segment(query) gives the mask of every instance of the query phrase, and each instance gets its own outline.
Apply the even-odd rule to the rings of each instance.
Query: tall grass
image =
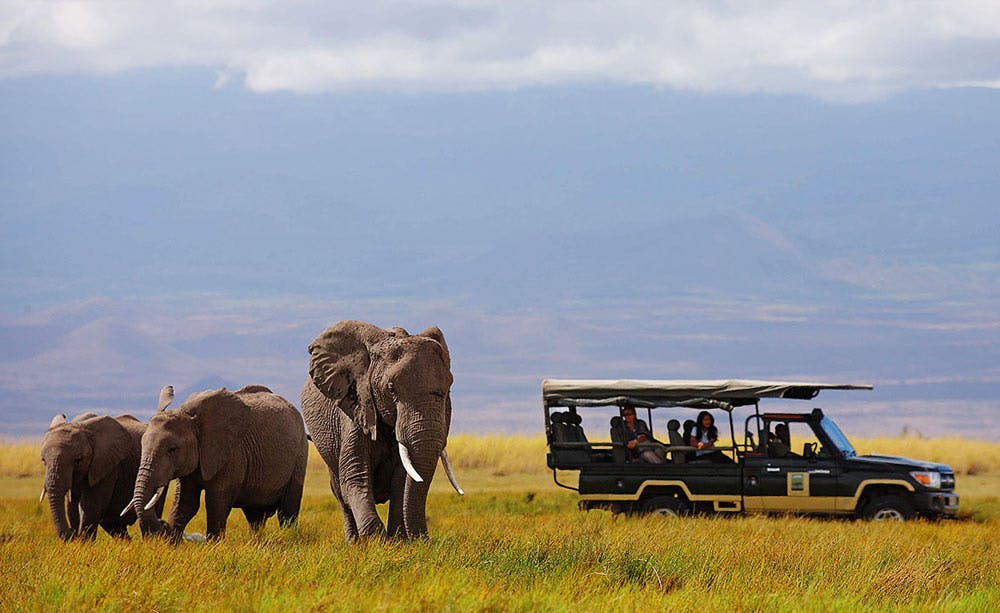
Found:
[[[704,610],[803,610],[912,609],[995,610],[1000,604],[998,523],[920,522],[886,526],[855,522],[785,518],[691,519],[667,522],[659,518],[612,518],[608,513],[574,511],[572,497],[558,493],[530,499],[524,495],[455,497],[431,496],[431,540],[411,543],[371,542],[352,547],[343,543],[334,509],[310,499],[297,527],[286,531],[271,525],[255,538],[236,517],[224,542],[171,547],[158,540],[116,542],[104,536],[94,543],[58,543],[44,517],[30,501],[0,501],[0,551],[5,567],[0,579],[0,610],[66,609],[208,610],[212,609],[457,610],[597,610],[641,606],[657,610],[695,607]]]
[[[926,438],[910,436],[859,439],[853,443],[859,454],[867,454],[874,453],[886,455],[897,455],[947,464],[959,475],[978,475],[986,473],[1000,473],[1000,444],[983,440],[970,440],[957,437],[935,438]]]
[[[261,535],[252,535],[238,510],[230,516],[228,536],[219,543],[170,545],[158,540],[115,541],[102,532],[94,543],[61,543],[55,536],[46,506],[35,501],[41,468],[36,445],[0,443],[0,610],[299,610],[603,610],[625,608],[727,610],[1000,610],[1000,498],[972,494],[974,503],[993,510],[976,521],[912,522],[893,525],[837,520],[784,517],[687,518],[676,521],[576,511],[576,495],[554,487],[544,465],[545,441],[540,437],[479,437],[458,435],[449,440],[449,454],[468,494],[462,498],[448,491],[446,480],[438,476],[428,502],[430,540],[404,543],[374,541],[352,546],[344,544],[340,512],[326,485],[325,468],[312,452],[302,513],[296,527],[280,530],[272,519]],[[957,447],[946,441],[915,448],[909,438],[892,449],[892,439],[873,442],[874,449],[963,466]],[[994,457],[966,481],[1000,482],[995,443],[986,443],[976,460]],[[188,529],[204,530],[203,510]]]

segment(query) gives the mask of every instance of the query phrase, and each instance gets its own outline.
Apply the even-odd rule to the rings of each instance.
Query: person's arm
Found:
[[[637,421],[636,434],[636,440],[639,442],[645,442],[651,439],[651,434],[645,422],[641,421]]]
[[[622,436],[622,440],[625,441],[625,444],[628,449],[634,449],[637,443],[636,436],[635,438],[634,434],[625,423],[622,423],[621,428]]]

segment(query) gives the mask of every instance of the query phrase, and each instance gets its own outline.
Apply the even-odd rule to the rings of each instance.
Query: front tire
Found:
[[[862,516],[869,521],[902,521],[910,519],[916,514],[911,503],[903,497],[894,495],[876,497],[865,505],[862,512]]]
[[[659,496],[650,499],[642,503],[640,507],[640,512],[645,515],[656,515],[667,518],[674,518],[686,516],[690,513],[690,509],[685,501],[671,496]]]

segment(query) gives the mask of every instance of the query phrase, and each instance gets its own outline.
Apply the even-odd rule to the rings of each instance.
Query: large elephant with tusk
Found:
[[[54,417],[43,439],[41,453],[46,473],[40,501],[47,497],[54,526],[59,537],[65,540],[76,538],[93,539],[99,526],[113,537],[128,538],[127,527],[137,520],[133,511],[120,516],[118,510],[131,499],[141,454],[141,437],[147,425],[127,414],[113,418],[87,412],[69,421],[61,414]],[[163,506],[162,501],[146,513],[158,518]],[[167,389],[160,392],[162,404]]]
[[[435,325],[412,337],[402,328],[384,329],[364,322],[344,320],[328,328],[309,346],[310,358],[309,376],[302,391],[302,411],[313,442],[328,467],[331,488],[342,508],[347,541],[386,534],[399,538],[419,538],[428,534],[425,510],[428,491],[439,458],[455,490],[462,494],[451,469],[445,449],[451,421],[450,389],[453,379],[450,369],[450,355],[443,334]],[[376,511],[376,504],[389,502],[387,530]]]
[[[182,537],[184,528],[197,512],[204,491],[208,538],[223,537],[231,508],[241,508],[252,530],[258,531],[270,516],[276,513],[281,526],[295,522],[299,513],[307,461],[308,445],[302,418],[293,405],[264,386],[252,385],[233,392],[223,389],[194,393],[177,409],[160,411],[150,421],[142,437],[141,456],[133,497],[129,505],[140,517],[143,532],[160,532],[175,542]],[[170,480],[180,480],[167,522],[161,522],[148,511],[159,501]]]

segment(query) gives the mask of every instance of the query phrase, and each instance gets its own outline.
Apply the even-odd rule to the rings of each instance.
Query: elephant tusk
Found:
[[[46,490],[44,486],[43,485],[39,499],[39,503],[41,503],[43,501],[46,494]]]
[[[134,497],[122,511],[121,510],[120,516],[123,517],[129,512],[138,501],[137,498]]]
[[[451,484],[459,495],[464,495],[464,492],[457,482],[450,465],[446,450],[442,447],[440,457],[447,476]]]
[[[148,510],[152,509],[161,496],[166,486],[161,486],[147,503],[144,507],[144,510]]]
[[[398,443],[399,454],[403,465],[408,475],[416,482],[423,482],[423,480],[412,464],[410,459],[408,450],[402,442]]]

